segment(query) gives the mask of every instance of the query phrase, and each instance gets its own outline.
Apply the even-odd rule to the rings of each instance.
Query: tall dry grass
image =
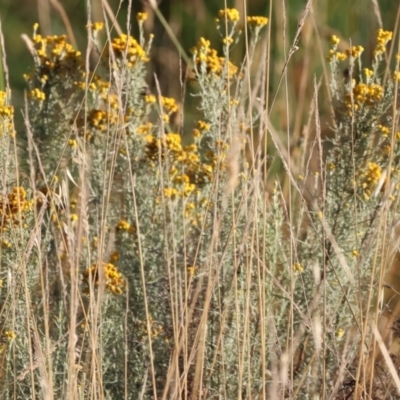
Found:
[[[40,25],[26,40],[35,66],[27,72],[23,132],[15,133],[10,85],[0,97],[2,204],[0,291],[0,398],[88,399],[329,398],[397,398],[399,389],[397,344],[398,290],[397,267],[398,115],[397,99],[399,75],[398,23],[393,32],[379,32],[371,66],[363,70],[361,48],[332,37],[332,44],[320,33],[311,0],[298,18],[297,32],[289,36],[286,9],[271,2],[268,17],[249,18],[244,4],[240,12],[226,7],[218,13],[221,51],[203,37],[191,51],[182,48],[172,29],[165,28],[182,56],[172,71],[179,76],[179,98],[164,97],[158,76],[147,77],[153,39],[146,30],[149,15],[138,13],[139,37],[129,38],[132,17],[128,12],[127,37],[106,2],[102,10],[105,27],[88,18],[87,48],[80,53],[70,42],[74,26],[66,19],[70,38],[40,35]],[[317,53],[322,61],[322,74],[312,76],[311,59]],[[192,122],[184,107],[192,96],[198,117]],[[278,43],[271,43],[271,21],[283,29]],[[155,2],[148,2],[148,12],[166,24]],[[282,52],[285,61],[271,69],[272,51]],[[299,81],[288,72],[294,62],[299,63]],[[300,62],[296,56],[303,46],[306,50]],[[6,83],[10,73],[3,55]],[[295,110],[291,109],[293,95],[299,100]],[[272,79],[278,82],[274,91],[270,90]]]

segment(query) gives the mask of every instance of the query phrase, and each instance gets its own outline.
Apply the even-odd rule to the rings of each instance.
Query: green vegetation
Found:
[[[216,9],[214,41],[200,35],[190,50],[177,40],[172,29],[166,29],[184,59],[171,65],[180,85],[175,98],[162,92],[166,81],[148,72],[160,39],[147,30],[154,17],[165,21],[157,8],[137,13],[133,35],[124,33],[111,17],[102,22],[87,21],[87,48],[79,51],[67,35],[43,35],[39,24],[33,25],[33,35],[25,38],[34,66],[24,73],[25,89],[24,103],[18,111],[23,128],[16,130],[7,63],[3,63],[5,90],[0,92],[0,213],[0,399],[291,399],[398,398],[400,391],[398,317],[400,313],[400,282],[397,232],[400,179],[400,133],[397,95],[400,78],[400,51],[395,48],[398,33],[378,28],[369,61],[362,59],[365,49],[329,33],[329,41],[319,34],[309,1],[301,12],[292,41],[272,39],[273,6],[267,16],[253,16],[233,8]],[[303,43],[311,49],[311,33],[315,35],[322,68],[310,80],[310,50],[301,67],[299,81],[288,74]],[[298,99],[297,112],[291,115],[292,95]],[[272,62],[273,54],[284,54],[284,63]]]

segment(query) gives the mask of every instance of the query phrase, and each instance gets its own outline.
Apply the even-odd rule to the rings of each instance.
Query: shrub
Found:
[[[248,17],[245,25],[248,41],[245,60],[236,66],[230,56],[240,38],[238,10],[226,9],[220,11],[216,26],[221,33],[222,55],[203,37],[191,51],[192,61],[188,90],[198,101],[199,119],[193,122],[190,134],[174,123],[174,114],[184,115],[184,104],[157,91],[146,93],[146,66],[151,56],[152,35],[147,38],[143,29],[146,13],[138,13],[139,41],[124,33],[113,39],[107,27],[107,42],[103,49],[96,37],[104,27],[100,22],[88,25],[89,49],[97,60],[95,69],[63,36],[41,37],[36,24],[32,40],[34,67],[25,77],[27,83],[25,121],[26,149],[18,150],[9,91],[0,94],[0,167],[2,179],[1,209],[0,332],[0,398],[228,398],[309,398],[319,395],[337,398],[395,391],[386,350],[397,315],[396,282],[385,281],[398,247],[391,238],[397,222],[400,147],[396,103],[399,78],[398,57],[394,73],[386,65],[386,45],[392,38],[391,32],[379,30],[371,68],[362,68],[362,46],[353,46],[345,52],[338,52],[339,39],[333,35],[330,53],[331,134],[322,136],[317,83],[307,136],[300,148],[301,162],[285,150],[271,123],[262,83],[253,78],[250,71],[267,68],[257,46],[269,19],[262,17]],[[273,145],[284,169],[273,174],[267,144]],[[349,80],[340,78],[341,63],[348,62]],[[23,178],[21,161],[27,158],[27,177]],[[379,368],[381,381],[375,377]]]

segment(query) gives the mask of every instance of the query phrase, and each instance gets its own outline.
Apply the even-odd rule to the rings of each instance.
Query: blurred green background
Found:
[[[393,30],[398,13],[399,5],[397,1],[389,0],[322,0],[313,2],[313,9],[304,26],[298,49],[288,67],[289,95],[291,112],[289,122],[293,124],[292,129],[298,134],[307,117],[307,112],[312,95],[314,74],[319,79],[322,75],[322,64],[329,47],[329,36],[334,33],[342,38],[342,45],[350,40],[354,44],[361,44],[366,50],[363,55],[363,62],[370,61],[380,18],[384,29]],[[299,18],[307,0],[276,0],[271,2],[266,0],[231,1],[215,0],[162,0],[158,6],[184,49],[188,52],[201,36],[211,40],[214,47],[220,48],[221,41],[214,22],[219,10],[226,6],[238,8],[242,15],[245,6],[248,14],[269,16],[271,9],[271,56],[269,89],[272,96],[277,89],[280,76],[284,63],[284,49],[288,50],[295,34]],[[7,65],[9,69],[13,103],[17,108],[23,104],[24,81],[22,77],[33,64],[25,43],[21,38],[22,34],[32,35],[32,27],[35,22],[39,22],[40,26],[39,32],[43,35],[68,33],[69,39],[84,52],[86,44],[88,7],[86,0],[0,0],[0,15],[5,43]],[[179,66],[179,53],[145,0],[132,0],[132,34],[137,35],[137,26],[133,16],[140,11],[148,11],[150,17],[145,26],[148,33],[153,32],[155,37],[152,53],[152,67],[149,73],[149,84],[154,83],[153,74],[157,74],[163,95],[175,97],[179,101],[181,94]],[[287,108],[284,92],[281,88],[274,106],[274,121],[280,129],[285,129]],[[117,18],[122,29],[126,32],[128,5],[128,1],[108,0],[108,4]],[[92,0],[90,4],[92,21],[104,21],[104,0]],[[243,39],[233,54],[233,59],[242,59],[244,48]],[[4,75],[2,70],[0,84],[4,88]],[[285,44],[283,33],[286,26]],[[268,31],[264,29],[264,40]],[[262,49],[262,40],[258,48]]]

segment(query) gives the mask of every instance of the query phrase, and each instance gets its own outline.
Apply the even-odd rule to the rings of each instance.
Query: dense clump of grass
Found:
[[[193,46],[180,101],[163,96],[156,83],[154,94],[146,91],[146,67],[151,55],[152,36],[144,35],[145,13],[138,13],[139,39],[126,34],[113,35],[109,25],[89,22],[87,57],[68,43],[66,36],[41,36],[37,25],[29,42],[35,66],[24,76],[27,83],[24,138],[15,135],[9,91],[0,95],[1,232],[0,307],[0,398],[90,399],[311,398],[363,398],[394,395],[400,388],[390,352],[398,309],[397,281],[392,277],[398,243],[391,237],[396,230],[400,147],[397,104],[400,55],[393,70],[385,51],[394,34],[379,29],[372,66],[363,69],[361,61],[362,46],[352,46],[345,52],[338,51],[339,38],[332,36],[328,59],[330,67],[330,135],[322,136],[319,107],[320,84],[315,81],[313,101],[298,156],[283,144],[270,119],[270,103],[275,102],[268,92],[268,18],[247,15],[243,35],[246,45],[245,59],[237,66],[231,56],[240,38],[238,10],[221,9],[216,24],[221,36],[222,54],[204,37]],[[186,95],[196,98],[201,119],[193,121],[191,132],[183,131]],[[286,66],[299,44],[300,34],[310,9],[309,4],[303,13],[281,77],[287,83]],[[285,168],[277,172],[272,153]],[[101,43],[98,32],[106,30],[107,42]],[[349,79],[342,79],[340,71],[348,67]],[[267,43],[259,57],[261,38]],[[26,143],[26,148],[17,149],[18,141]]]

